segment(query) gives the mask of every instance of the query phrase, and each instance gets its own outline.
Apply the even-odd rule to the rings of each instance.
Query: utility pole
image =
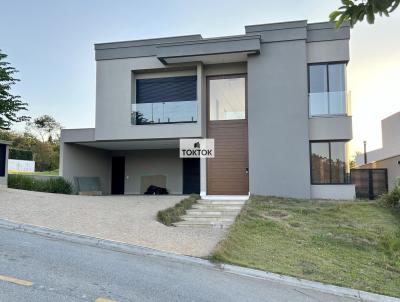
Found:
[[[364,164],[367,164],[367,158],[366,143],[368,142],[364,141],[363,140],[364,148]]]

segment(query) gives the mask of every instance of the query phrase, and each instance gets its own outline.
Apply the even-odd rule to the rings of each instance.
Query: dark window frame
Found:
[[[310,101],[309,97],[310,91],[310,66],[323,65],[327,66],[326,67],[327,87],[327,91],[325,92],[329,92],[329,86],[330,88],[329,81],[329,70],[328,66],[330,65],[334,65],[341,64],[345,65],[344,80],[344,85],[346,93],[347,91],[347,69],[348,61],[329,61],[331,62],[326,62],[308,63],[307,66],[307,77],[308,97],[308,112],[309,118],[315,117],[332,116],[336,116],[331,114],[323,115],[311,115],[310,108]],[[347,116],[348,114],[346,111],[345,115]]]
[[[338,185],[349,184],[348,176],[346,172],[346,167],[347,161],[346,163],[347,157],[346,159],[345,157],[344,174],[344,181],[342,182],[332,182],[332,162],[331,147],[331,143],[340,142],[344,143],[348,143],[348,141],[346,140],[314,140],[309,142],[309,159],[310,175],[310,179],[311,185]],[[328,143],[329,155],[329,182],[325,183],[317,183],[313,181],[312,168],[312,144],[315,143]],[[346,157],[346,153],[345,156]]]
[[[156,103],[158,102],[137,102],[138,95],[138,91],[137,84],[138,86],[138,81],[143,80],[153,80],[160,79],[173,78],[196,77],[196,99],[192,101],[196,101],[197,105],[197,113],[198,115],[199,105],[199,99],[197,88],[197,84],[198,78],[197,74],[195,75],[190,75],[164,76],[146,78],[134,79],[132,84],[134,85],[134,96],[135,94],[134,102],[130,103],[133,105],[134,104]],[[131,110],[131,125],[134,126],[138,126],[159,125],[180,124],[193,124],[198,122],[198,119],[190,121],[191,120],[185,121],[161,122],[159,122],[137,123],[137,118],[132,116],[133,112],[135,111]]]

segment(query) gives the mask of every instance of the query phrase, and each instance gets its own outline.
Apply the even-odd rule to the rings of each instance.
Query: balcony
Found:
[[[350,92],[344,91],[336,91],[334,92],[327,92],[309,93],[309,117],[334,116],[351,116],[351,97]]]
[[[136,125],[159,124],[186,123],[192,123],[197,122],[197,101],[195,100],[193,101],[161,102],[132,104],[132,124]]]

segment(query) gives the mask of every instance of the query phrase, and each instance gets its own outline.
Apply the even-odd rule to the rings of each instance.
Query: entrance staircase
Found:
[[[182,216],[183,221],[178,222],[173,225],[180,227],[193,227],[216,228],[228,228],[234,221],[239,212],[246,201],[244,200],[200,200],[190,209],[186,211],[186,215]]]

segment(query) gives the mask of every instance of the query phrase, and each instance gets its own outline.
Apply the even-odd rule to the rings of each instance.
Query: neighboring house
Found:
[[[398,178],[400,178],[400,112],[397,112],[381,121],[382,137],[382,148],[367,152],[367,164],[364,163],[364,154],[358,155],[356,159],[357,168],[386,168],[388,173],[388,184],[389,190],[392,190],[395,185]]]
[[[245,26],[245,34],[241,35],[205,39],[198,35],[95,44],[95,55],[97,63],[96,82],[96,114],[95,129],[63,129],[61,135],[61,155],[60,174],[68,179],[77,176],[96,176],[100,178],[103,192],[115,194],[142,194],[148,184],[164,185],[172,194],[199,192],[203,195],[239,195],[256,194],[308,198],[354,198],[355,186],[347,183],[347,144],[352,138],[352,119],[349,115],[346,82],[346,66],[349,59],[350,28],[347,23],[337,31],[331,23],[307,24],[307,20],[290,22]],[[180,138],[215,138],[215,159],[180,159],[178,150]]]
[[[8,158],[9,146],[12,142],[1,140],[0,141],[0,187],[7,187],[8,167],[7,168]]]

